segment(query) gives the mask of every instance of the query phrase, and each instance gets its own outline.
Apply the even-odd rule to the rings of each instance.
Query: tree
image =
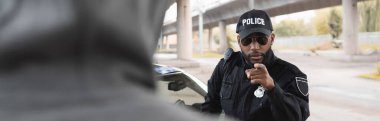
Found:
[[[328,20],[329,32],[333,39],[338,39],[340,34],[342,33],[342,15],[341,8],[337,9],[339,8],[332,8],[330,11],[329,19]]]
[[[322,35],[330,33],[329,32],[328,19],[329,13],[329,9],[327,8],[323,9],[322,9],[315,11],[317,12],[316,15],[313,19],[314,30],[314,34],[318,35]]]
[[[233,48],[233,41],[237,41],[237,37],[236,39],[237,34],[235,33],[235,29],[234,29],[236,26],[237,25],[231,26],[230,25],[226,27],[227,44],[228,49],[229,48]]]
[[[288,20],[284,20],[279,23],[275,24],[274,25],[274,29],[277,36],[300,36],[311,35],[312,32],[310,28],[305,25],[303,20],[294,20],[290,19]]]
[[[232,43],[234,42],[232,41],[236,41],[236,35],[234,31],[236,31],[232,29],[231,26],[227,26],[226,29],[226,34],[227,44],[227,48],[231,48],[233,47]],[[217,29],[213,31],[213,36],[212,36],[215,43],[217,44],[221,44],[220,42],[221,38],[220,37],[220,32],[218,27]],[[224,51],[225,50],[221,51],[224,52]],[[235,27],[234,25],[233,27]]]
[[[368,1],[360,2],[358,6],[361,17],[361,24],[360,31],[367,32],[369,32],[380,31],[380,23],[379,25],[380,19],[380,0],[372,0]]]

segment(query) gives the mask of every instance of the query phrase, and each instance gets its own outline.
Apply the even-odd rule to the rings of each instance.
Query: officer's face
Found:
[[[240,48],[244,55],[246,60],[252,64],[257,63],[262,63],[264,59],[264,55],[270,48],[274,40],[275,36],[276,35],[272,34],[269,36],[266,35],[261,33],[254,33],[244,38],[240,38],[239,34],[237,37]]]

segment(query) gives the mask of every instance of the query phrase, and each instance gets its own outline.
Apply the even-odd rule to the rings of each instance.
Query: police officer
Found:
[[[236,33],[238,33],[237,39],[241,50],[240,52],[235,52],[231,49],[227,50],[224,58],[219,61],[208,83],[208,93],[205,97],[205,101],[202,105],[202,111],[217,114],[223,111],[227,115],[241,120],[248,121],[303,121],[307,119],[309,115],[309,106],[308,87],[306,75],[302,72],[294,65],[275,56],[271,48],[275,38],[270,18],[267,13],[261,10],[252,10],[243,14],[240,18],[237,25]]]

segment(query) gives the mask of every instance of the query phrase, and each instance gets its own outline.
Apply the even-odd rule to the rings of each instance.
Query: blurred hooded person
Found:
[[[196,114],[178,109],[157,99],[153,93],[155,85],[152,68],[152,58],[162,24],[165,11],[171,1],[138,0],[4,0],[0,0],[0,120],[5,121],[89,121],[152,120],[159,121],[182,120],[205,120]]]

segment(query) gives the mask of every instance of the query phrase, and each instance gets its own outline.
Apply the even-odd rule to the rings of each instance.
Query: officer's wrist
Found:
[[[274,86],[275,87],[274,83],[272,84],[271,84],[266,87],[266,90],[270,91],[273,90]]]
[[[267,82],[265,86],[265,89],[269,91],[271,91],[275,86],[274,82],[275,84],[275,82],[268,74],[267,78],[269,79],[265,82]]]
[[[276,87],[275,83],[273,83],[273,87],[269,87],[268,86],[267,91],[270,93],[274,91]]]
[[[273,79],[269,79],[271,80],[267,82],[270,82],[265,85],[265,89],[269,91],[273,89],[275,87],[274,80]]]

